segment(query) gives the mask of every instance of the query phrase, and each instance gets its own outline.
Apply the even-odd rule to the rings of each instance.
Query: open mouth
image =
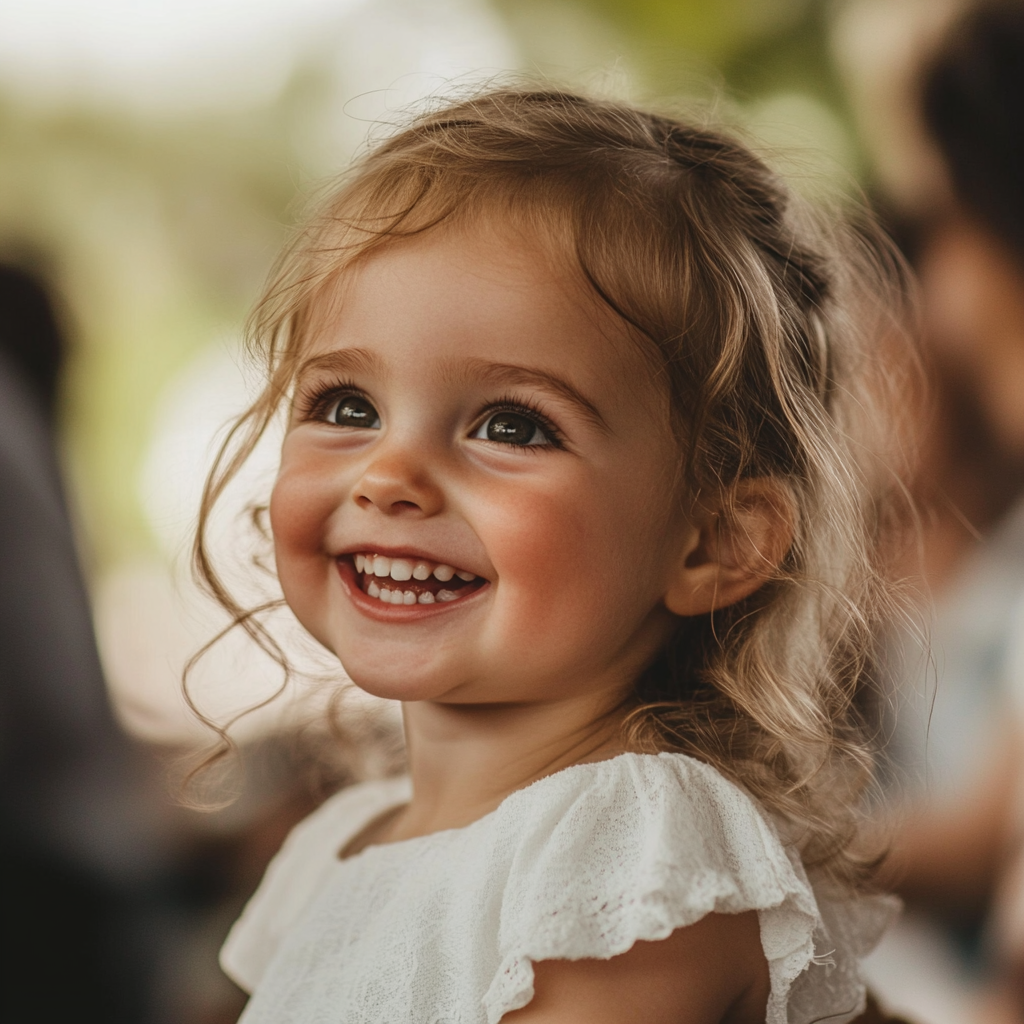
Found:
[[[343,556],[342,560],[354,566],[356,586],[368,597],[393,605],[426,605],[459,601],[480,589],[488,581],[470,572],[445,564],[419,558],[391,557],[373,553],[356,553]]]

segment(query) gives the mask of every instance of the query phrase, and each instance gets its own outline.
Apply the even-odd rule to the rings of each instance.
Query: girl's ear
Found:
[[[750,595],[768,580],[784,558],[792,543],[795,525],[795,508],[791,493],[782,482],[766,477],[742,481],[733,488],[728,502],[711,508],[705,507],[691,523],[692,531],[664,598],[665,606],[676,615],[689,616],[703,614],[735,603]]]

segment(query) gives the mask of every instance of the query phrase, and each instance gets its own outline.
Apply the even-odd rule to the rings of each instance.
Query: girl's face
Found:
[[[287,600],[305,627],[340,659],[356,685],[375,695],[394,699],[478,703],[544,701],[606,691],[611,697],[625,691],[668,636],[675,620],[662,603],[671,578],[695,532],[678,513],[673,471],[679,455],[669,429],[667,398],[653,383],[651,369],[620,323],[552,260],[541,245],[482,224],[469,228],[436,230],[388,246],[346,271],[300,361],[294,407],[270,508],[278,569]]]

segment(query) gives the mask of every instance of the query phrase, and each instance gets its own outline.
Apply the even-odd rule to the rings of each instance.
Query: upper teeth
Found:
[[[377,577],[388,577],[397,581],[406,581],[410,579],[425,580],[432,575],[441,582],[447,582],[455,576],[468,583],[476,578],[475,574],[464,570],[457,570],[451,566],[443,563],[439,564],[426,561],[395,558],[374,554],[354,554],[355,571],[369,573]]]

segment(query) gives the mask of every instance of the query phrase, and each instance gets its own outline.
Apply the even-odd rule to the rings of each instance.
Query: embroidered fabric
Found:
[[[355,1024],[493,1024],[533,998],[533,963],[548,959],[611,958],[641,940],[658,940],[712,912],[758,911],[762,944],[772,978],[766,1024],[846,1023],[865,1008],[857,961],[871,949],[896,911],[888,898],[834,899],[812,890],[796,852],[785,848],[769,818],[750,797],[712,768],[687,756],[625,754],[610,760],[567,768],[509,796],[495,812],[466,827],[372,848],[343,861],[336,854],[373,817],[409,799],[408,779],[363,784],[336,795],[292,832],[225,944],[221,962],[228,974],[254,994],[242,1018],[245,1024]]]

